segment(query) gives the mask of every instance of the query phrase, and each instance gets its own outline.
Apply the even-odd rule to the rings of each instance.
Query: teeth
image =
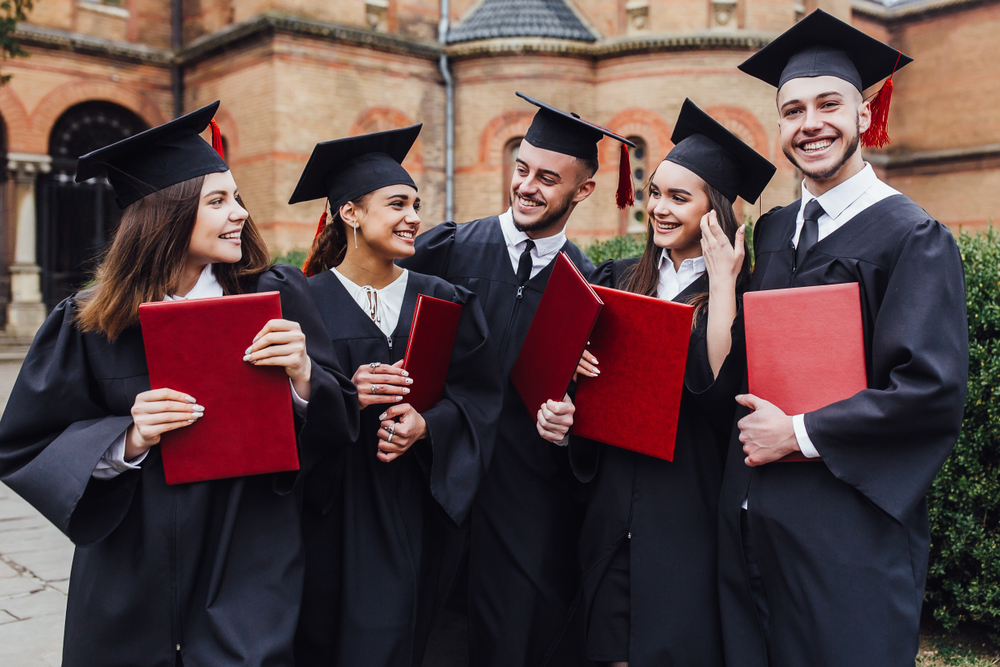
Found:
[[[526,207],[534,207],[542,205],[537,202],[531,201],[519,196],[518,199],[521,204]]]
[[[411,231],[397,231],[393,233],[402,238],[408,239],[412,239],[414,237],[414,233]]]
[[[219,238],[226,239],[237,239],[241,236],[241,231],[237,231],[229,233],[220,236]]]
[[[657,222],[657,227],[662,231],[670,231],[674,229],[678,228],[682,225],[679,223],[669,223]]]
[[[802,145],[803,150],[807,152],[812,152],[824,149],[828,147],[832,144],[832,140],[824,140],[805,144]]]

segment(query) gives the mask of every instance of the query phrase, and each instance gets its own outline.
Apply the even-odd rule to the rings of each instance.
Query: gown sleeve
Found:
[[[462,523],[467,516],[480,483],[490,464],[502,403],[503,384],[487,323],[477,295],[461,287],[455,287],[454,301],[463,307],[442,400],[422,414],[427,424],[430,454],[429,469],[429,486],[432,495],[456,525]]]
[[[131,415],[113,415],[96,396],[95,385],[88,363],[85,337],[74,324],[75,302],[72,296],[55,308],[37,334],[21,368],[0,424],[0,479],[31,504],[75,543],[82,546],[99,541],[118,526],[128,509],[139,474],[126,473],[106,482],[91,478],[97,463],[112,444],[123,436],[132,422]]]
[[[884,295],[872,328],[869,387],[852,397],[804,415],[806,431],[833,475],[851,485],[900,522],[918,505],[959,436],[968,380],[968,332],[963,268],[957,246],[949,230],[929,218],[919,223],[898,242]]]
[[[410,257],[397,261],[398,265],[414,272],[446,278],[457,229],[457,224],[453,222],[445,222],[418,235],[415,241],[415,253]]]
[[[737,312],[731,327],[731,347],[717,377],[713,376],[707,349],[707,310],[701,315],[689,342],[689,350],[685,372],[684,387],[697,405],[710,415],[732,415],[735,408],[735,397],[741,390],[746,365],[745,334],[743,319],[742,298],[737,299]]]
[[[312,363],[310,395],[304,418],[296,414],[297,435],[299,444],[300,468],[297,474],[281,474],[276,476],[275,491],[286,494],[316,463],[340,444],[346,446],[359,438],[360,414],[356,389],[351,379],[342,370],[308,287],[307,280],[299,269],[286,265],[277,265],[260,277],[257,292],[276,291],[280,293],[283,318],[297,322],[305,335],[307,351]]]

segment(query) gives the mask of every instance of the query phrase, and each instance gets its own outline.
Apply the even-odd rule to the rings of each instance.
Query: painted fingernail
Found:
[[[187,424],[191,424],[194,423],[195,419],[191,419],[187,421]]]
[[[252,346],[249,346],[245,351],[245,355],[250,355],[252,350]]]
[[[403,369],[402,374],[404,377],[409,375],[409,374],[405,369],[404,371]]]
[[[404,393],[409,393],[410,391],[410,389],[404,387],[403,390]]]
[[[261,335],[259,334],[258,334],[254,337],[253,342],[255,343],[260,339]]]
[[[387,416],[387,413],[384,413],[380,415],[379,420],[385,420]]]
[[[196,401],[193,397],[189,396],[185,396],[185,401],[193,404],[197,402]]]
[[[397,402],[402,400],[402,396],[396,396],[395,399]]]
[[[406,384],[411,384],[413,383],[413,379],[409,378],[408,377],[405,381]]]

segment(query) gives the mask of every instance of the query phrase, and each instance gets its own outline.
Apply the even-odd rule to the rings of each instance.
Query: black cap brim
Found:
[[[422,123],[406,128],[387,131],[323,142],[316,145],[289,200],[289,204],[323,198],[328,198],[334,210],[347,202],[381,188],[402,183],[415,187],[411,176],[400,166],[419,135]]]

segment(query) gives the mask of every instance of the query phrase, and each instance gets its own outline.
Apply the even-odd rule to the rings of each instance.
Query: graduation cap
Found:
[[[80,157],[77,165],[76,182],[82,182],[94,177],[106,175],[114,190],[119,208],[124,208],[145,196],[170,186],[205,174],[228,171],[229,167],[223,159],[221,133],[213,118],[221,102],[217,101],[176,119]],[[212,129],[212,144],[207,143],[199,135],[210,125]]]
[[[817,9],[738,66],[740,70],[780,89],[790,79],[805,77],[833,76],[849,82],[862,92],[888,76],[885,83],[870,103],[872,123],[861,139],[864,146],[883,146],[889,142],[887,131],[888,112],[893,88],[892,77],[895,71],[910,63],[913,59],[825,12]]]
[[[597,142],[607,136],[621,143],[621,150],[618,187],[616,194],[616,203],[620,210],[634,203],[630,162],[626,146],[636,147],[634,143],[606,128],[582,119],[578,114],[563,111],[516,91],[516,95],[539,108],[524,138],[530,144],[535,147],[560,153],[584,160],[596,160],[598,156]]]
[[[687,168],[724,195],[732,203],[738,195],[751,204],[756,201],[775,173],[776,168],[766,159],[695,105],[690,99],[685,99],[671,139],[675,145],[664,159]]]
[[[416,188],[413,179],[401,165],[420,132],[422,123],[409,127],[323,142],[316,145],[289,200],[289,204],[323,198],[329,199],[331,211],[335,211],[348,202],[384,187],[403,184]],[[327,214],[325,209],[321,216],[314,239],[325,229]]]

